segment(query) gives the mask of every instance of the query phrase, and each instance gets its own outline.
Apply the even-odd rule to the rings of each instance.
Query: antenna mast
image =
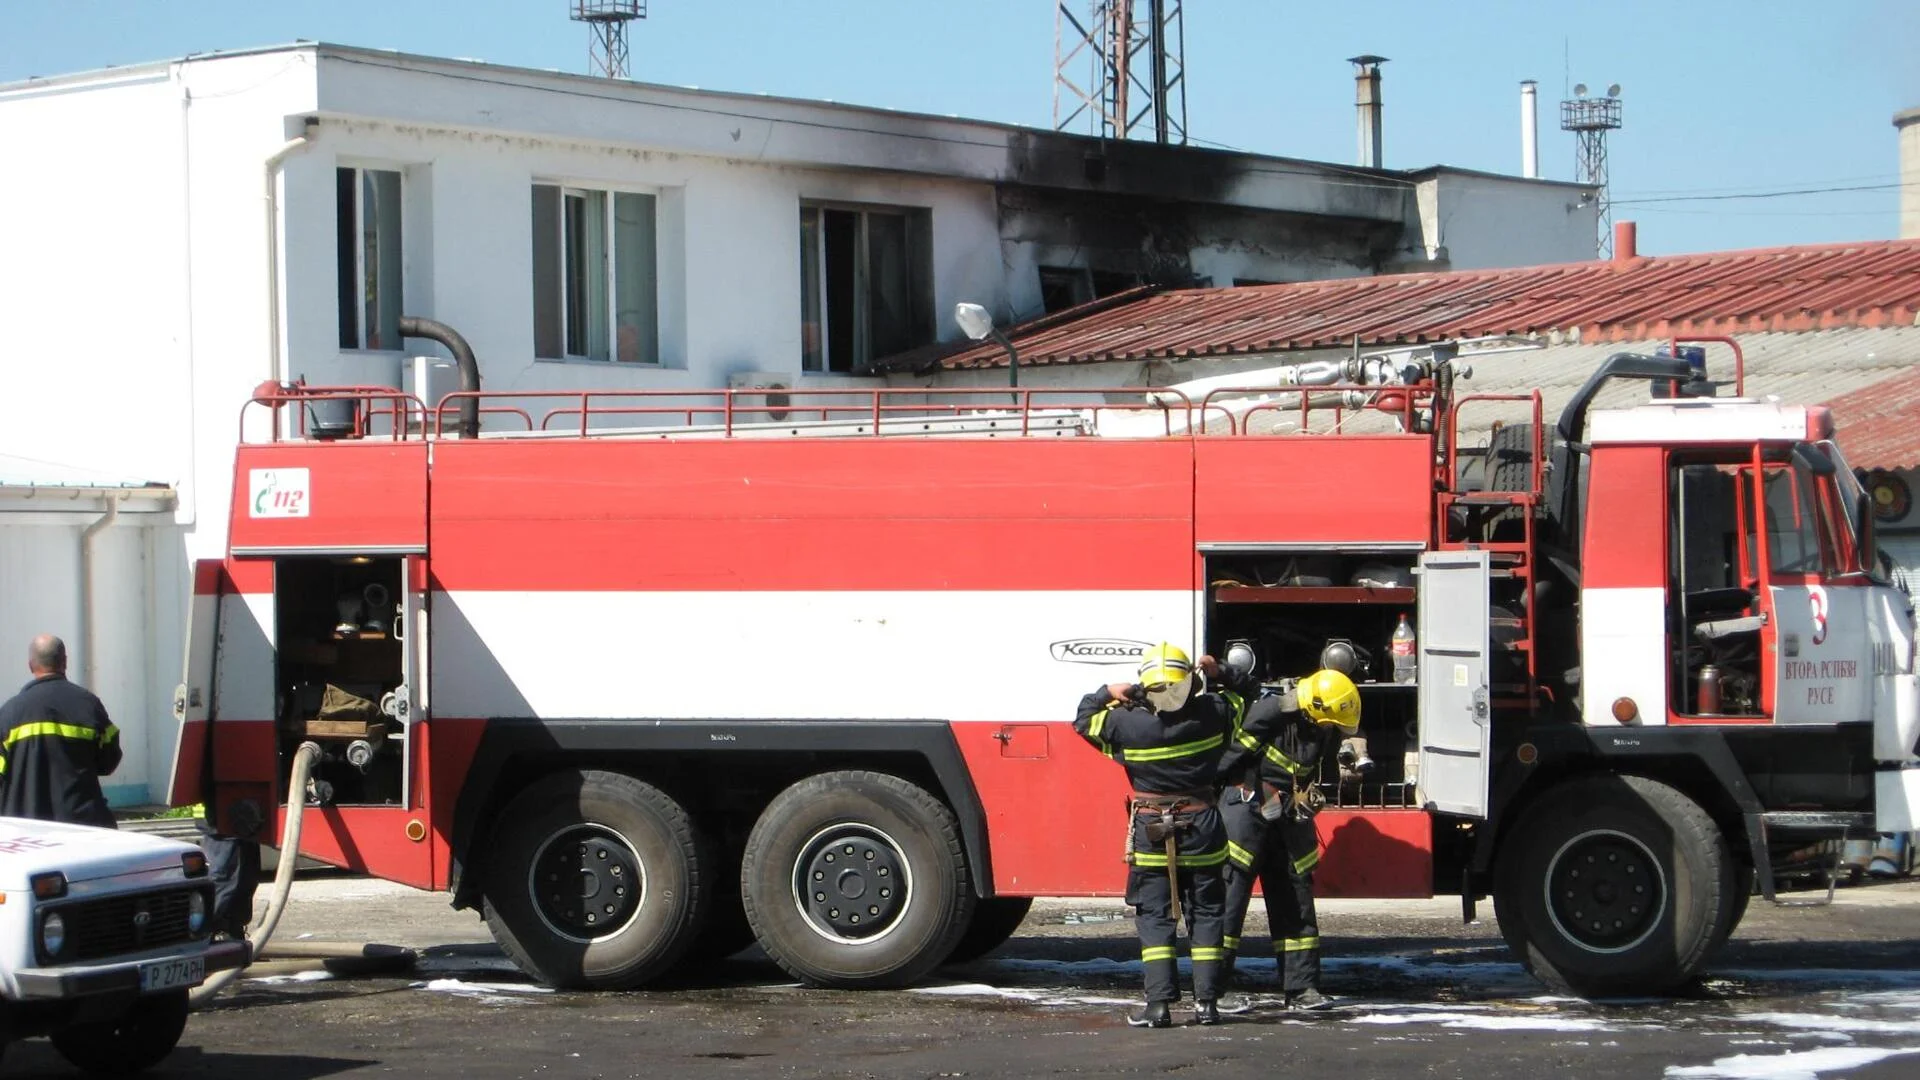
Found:
[[[1587,85],[1581,82],[1573,87],[1574,98],[1561,101],[1561,129],[1575,134],[1577,142],[1575,180],[1592,185],[1598,205],[1597,253],[1600,258],[1610,258],[1612,251],[1611,204],[1608,189],[1607,133],[1623,126],[1619,84],[1609,86],[1604,98],[1589,98]]]
[[[630,79],[629,53],[627,39],[627,27],[630,22],[646,18],[646,0],[573,0],[570,20],[586,23],[592,32],[589,50],[589,72],[608,78]]]
[[[1065,132],[1083,124],[1089,133],[1104,138],[1150,138],[1162,144],[1187,142],[1184,67],[1183,0],[1059,0],[1056,9],[1056,56],[1054,86],[1054,128]],[[1076,68],[1086,74],[1076,79]]]

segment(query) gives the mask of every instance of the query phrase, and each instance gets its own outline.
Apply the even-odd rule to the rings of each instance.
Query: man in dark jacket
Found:
[[[1312,873],[1321,856],[1314,817],[1319,805],[1316,783],[1321,763],[1341,740],[1357,733],[1361,701],[1352,680],[1336,670],[1323,670],[1252,703],[1220,763],[1225,786],[1220,809],[1230,839],[1226,872],[1225,945],[1231,970],[1256,880],[1261,885],[1280,980],[1288,1009],[1322,1009],[1333,1003],[1320,990],[1320,953]]]
[[[66,679],[67,656],[64,642],[52,634],[35,636],[28,649],[28,667],[33,679],[0,708],[0,816],[24,817],[114,828],[115,824],[98,779],[113,772],[122,758],[118,732],[98,697]]]
[[[1166,643],[1146,651],[1136,682],[1104,685],[1083,697],[1073,726],[1093,747],[1123,765],[1131,785],[1126,902],[1134,906],[1144,972],[1146,1005],[1127,1017],[1134,1027],[1170,1027],[1169,1005],[1179,999],[1175,940],[1182,913],[1188,926],[1196,1023],[1219,1023],[1217,1004],[1226,952],[1222,945],[1227,837],[1215,804],[1215,774],[1222,749],[1244,715],[1244,695],[1231,691],[1204,690],[1185,652]],[[1221,670],[1211,657],[1201,657],[1201,671],[1218,676]]]

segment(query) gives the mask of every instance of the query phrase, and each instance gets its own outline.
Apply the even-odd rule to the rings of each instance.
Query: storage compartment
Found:
[[[1362,694],[1362,720],[1357,737],[1342,744],[1341,753],[1322,763],[1318,780],[1329,807],[1415,807],[1417,685],[1395,681],[1392,639],[1403,615],[1409,627],[1418,625],[1413,569],[1419,553],[1414,550],[1326,552],[1216,552],[1206,554],[1205,650],[1220,657],[1231,642],[1246,641],[1257,655],[1256,675],[1270,685],[1282,679],[1303,677],[1331,663],[1342,650],[1352,655],[1351,677]]]
[[[397,557],[352,557],[283,558],[276,563],[275,626],[277,647],[276,734],[283,787],[300,744],[311,741],[322,748],[304,797],[315,805],[399,805],[403,799],[406,673],[403,616],[404,561]]]

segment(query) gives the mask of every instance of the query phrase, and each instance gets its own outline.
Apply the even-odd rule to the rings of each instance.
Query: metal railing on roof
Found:
[[[1399,432],[1421,432],[1420,417],[1431,410],[1436,391],[1429,383],[1414,386],[1214,387],[1197,403],[1179,390],[1145,387],[1025,388],[736,389],[556,390],[455,392],[430,407],[414,395],[391,387],[283,385],[259,391],[242,409],[242,442],[250,410],[266,409],[272,416],[271,441],[352,442],[455,438],[461,404],[473,400],[489,423],[480,438],[677,438],[913,436],[996,437],[1188,437],[1290,434],[1281,430],[1255,432],[1251,419],[1264,410],[1296,416],[1298,432],[1309,433],[1315,417],[1331,417],[1331,433],[1339,432],[1348,417],[1362,413],[1390,418]]]

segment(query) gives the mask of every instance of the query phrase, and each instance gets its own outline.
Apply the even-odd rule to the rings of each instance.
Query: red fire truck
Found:
[[[1264,399],[1154,391],[878,391],[856,394],[482,393],[468,353],[466,389],[430,408],[392,389],[263,386],[246,408],[265,434],[237,449],[228,555],[197,570],[174,802],[204,802],[224,831],[260,837],[305,803],[303,854],[478,906],[510,957],[550,985],[619,989],[755,942],[800,980],[838,987],[894,986],[1003,942],[1038,895],[1113,895],[1122,888],[1122,775],[1070,732],[1071,705],[1089,688],[1129,676],[1141,648],[1165,639],[1217,654],[1247,641],[1267,679],[1313,671],[1330,641],[1357,652],[1370,770],[1323,773],[1321,892],[1335,896],[1492,898],[1507,942],[1543,981],[1587,993],[1660,991],[1689,978],[1732,930],[1775,853],[1813,837],[1914,829],[1920,801],[1920,693],[1906,599],[1876,575],[1871,519],[1822,409],[1704,393],[1699,371],[1677,359],[1619,354],[1599,369],[1549,430],[1536,392],[1504,404],[1534,417],[1499,429],[1478,460],[1456,437],[1462,410],[1495,406],[1455,390],[1452,350],[1437,348],[1283,370]],[[1417,629],[1417,678],[1395,682],[1386,644],[1404,614]],[[1623,378],[1651,389],[1645,405],[1592,410],[1600,388]],[[291,762],[308,742],[320,750],[305,790],[288,791]]]

